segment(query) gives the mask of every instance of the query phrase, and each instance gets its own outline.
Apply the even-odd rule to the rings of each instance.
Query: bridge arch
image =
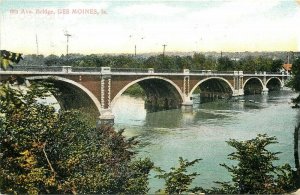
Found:
[[[96,117],[100,116],[101,106],[100,102],[98,100],[94,94],[85,87],[82,85],[72,80],[61,77],[55,76],[32,76],[24,78],[29,81],[40,80],[48,80],[54,82],[61,82],[69,85],[75,89],[80,91],[87,96],[92,103],[93,103],[94,107],[97,112],[98,116]],[[58,99],[60,98],[56,97],[54,98]]]
[[[197,83],[196,84],[192,89],[189,94],[189,97],[191,97],[193,93],[196,89],[196,88],[206,81],[213,79],[221,80],[225,82],[231,90],[232,94],[234,93],[234,89],[230,82],[227,80],[221,77],[208,77],[210,78],[206,78],[201,80]]]
[[[263,81],[259,78],[257,77],[252,77],[248,78],[248,79],[244,81],[243,87],[244,89],[248,81],[252,79],[256,79],[260,82],[262,87],[264,87]]]
[[[244,94],[246,95],[259,94],[263,93],[263,92],[266,88],[266,87],[261,79],[257,77],[251,77],[246,80],[245,81],[243,85]]]
[[[168,84],[174,88],[180,98],[181,104],[184,100],[184,96],[181,90],[176,83],[175,83],[171,80],[163,77],[157,76],[146,76],[148,77],[141,78],[133,81],[129,83],[121,89],[113,99],[111,102],[111,104],[112,108],[115,104],[118,98],[131,86],[135,84],[140,82],[149,80],[153,79],[163,81],[167,83]]]
[[[266,87],[271,80],[275,80],[279,81],[281,87],[285,86],[284,85],[283,81],[277,77],[272,77],[268,79],[267,79],[266,83]]]

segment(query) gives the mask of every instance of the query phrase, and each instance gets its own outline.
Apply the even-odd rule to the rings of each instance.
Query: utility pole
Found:
[[[68,57],[68,48],[69,38],[71,35],[72,34],[68,34],[67,30],[64,35],[67,37],[67,50],[66,54]]]
[[[137,49],[135,44],[135,58],[136,56],[136,49]]]
[[[36,36],[36,44],[37,56],[39,55],[39,51],[38,42],[37,33]]]
[[[161,46],[163,46],[163,58],[165,55],[165,47],[168,45],[165,44]]]

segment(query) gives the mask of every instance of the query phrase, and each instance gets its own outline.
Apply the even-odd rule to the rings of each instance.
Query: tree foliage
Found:
[[[292,78],[288,81],[287,86],[292,88],[293,89],[297,92],[300,92],[300,57],[299,57],[295,59],[293,64],[292,67]],[[296,107],[298,107],[297,104],[299,104],[300,102],[300,95],[297,96],[297,97],[293,99],[293,101],[296,105]]]
[[[143,193],[147,193],[148,189],[148,175],[153,163],[148,159],[140,159],[132,160],[136,157],[133,149],[137,142],[134,138],[128,140],[122,135],[123,130],[116,132],[113,128],[109,127],[94,128],[88,125],[81,117],[80,113],[75,111],[56,112],[54,108],[50,106],[39,104],[36,99],[46,96],[49,90],[43,86],[39,85],[32,85],[28,90],[24,91],[10,87],[10,85],[4,84],[0,88],[0,193],[27,193],[31,194],[46,193],[99,193],[104,194],[127,193],[132,194]]]
[[[227,57],[222,57],[218,59],[218,61],[217,70],[222,71],[222,70],[225,71],[231,71],[235,70],[235,65],[233,61]]]
[[[298,93],[300,90],[300,57],[298,57],[294,62],[292,68],[293,79],[292,80],[292,86]]]
[[[265,134],[261,135],[260,134],[255,138],[250,140],[242,141],[238,141],[234,139],[227,141],[228,144],[236,149],[236,151],[228,155],[228,159],[237,161],[237,165],[232,165],[220,164],[224,167],[231,173],[232,177],[232,182],[216,182],[222,185],[222,189],[218,189],[218,193],[241,193],[260,194],[283,193],[289,190],[294,188],[294,184],[291,167],[287,164],[280,166],[274,165],[274,161],[280,159],[276,156],[280,153],[278,152],[272,152],[267,149],[269,145],[277,143],[276,137],[269,137]]]
[[[164,190],[159,190],[168,194],[179,194],[186,193],[192,190],[189,189],[189,188],[192,182],[195,178],[196,176],[201,175],[196,172],[194,172],[189,174],[186,172],[188,172],[187,168],[192,166],[196,163],[197,163],[202,159],[196,159],[192,161],[184,160],[181,156],[179,159],[179,166],[178,168],[174,167],[171,168],[170,172],[167,172],[157,167],[156,169],[160,174],[155,177],[157,177],[165,180],[165,186],[166,186]]]
[[[275,59],[277,60],[273,60],[271,65],[270,70],[272,72],[278,72],[282,69],[282,65],[284,64],[283,60],[279,59]]]
[[[300,186],[300,169],[299,152],[298,148],[299,146],[298,140],[300,129],[300,123],[297,123],[299,124],[295,127],[294,132],[294,152],[295,168],[296,170],[294,172],[295,183],[297,188],[299,188]]]

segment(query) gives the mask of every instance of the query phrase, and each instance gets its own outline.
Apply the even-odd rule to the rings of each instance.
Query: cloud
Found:
[[[262,15],[266,14],[273,8],[279,4],[280,2],[276,0],[268,0],[264,1],[254,0],[250,1],[229,1],[220,5],[216,7],[210,7],[204,10],[192,12],[186,16],[186,20],[193,20],[198,19],[199,23],[203,23],[213,25],[218,25],[226,23],[235,22],[239,22],[253,18],[254,19]]]

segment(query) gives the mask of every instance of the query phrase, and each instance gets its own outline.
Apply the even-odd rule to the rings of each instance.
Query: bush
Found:
[[[148,189],[148,174],[154,164],[148,159],[143,159],[133,160],[136,154],[132,151],[137,142],[134,138],[128,140],[122,135],[123,130],[116,132],[112,127],[106,126],[98,128],[92,127],[82,120],[79,112],[73,111],[63,111],[59,113],[54,110],[51,106],[44,105],[37,103],[36,98],[44,97],[48,93],[49,89],[39,85],[34,85],[25,92],[11,88],[10,85],[0,85],[0,193],[27,193],[31,194],[48,193],[103,193],[107,194],[124,193],[134,194],[139,193],[147,193]]]
[[[275,137],[269,137],[265,134],[259,134],[256,138],[249,140],[243,141],[239,141],[232,139],[226,143],[228,144],[236,149],[236,151],[228,155],[228,159],[238,161],[237,165],[229,166],[225,164],[220,165],[224,167],[231,173],[232,177],[232,182],[216,182],[222,185],[222,189],[218,189],[218,192],[234,193],[238,193],[245,194],[243,193],[258,194],[284,193],[294,188],[295,185],[293,179],[292,175],[292,171],[290,165],[286,164],[282,166],[277,166],[272,163],[280,158],[276,157],[280,152],[271,152],[266,148],[271,144],[278,143]]]
[[[159,190],[159,192],[163,192],[169,194],[180,194],[189,192],[194,190],[190,189],[189,188],[192,182],[195,178],[196,176],[201,175],[196,172],[190,173],[192,174],[187,174],[187,168],[194,165],[196,163],[200,161],[202,159],[196,159],[192,161],[184,160],[181,156],[179,159],[179,166],[178,168],[174,167],[172,167],[170,172],[167,172],[158,167],[156,169],[160,174],[155,177],[157,177],[165,180],[165,186],[166,186],[164,190]]]

